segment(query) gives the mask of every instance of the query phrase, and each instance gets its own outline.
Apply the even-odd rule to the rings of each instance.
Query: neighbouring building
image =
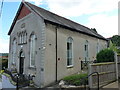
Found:
[[[40,87],[44,87],[54,82],[59,80],[64,77],[78,72],[81,71],[81,60],[90,61],[95,60],[96,58],[96,54],[101,50],[105,48],[107,48],[107,39],[100,35],[95,31],[89,28],[84,26],[65,18],[60,16],[41,8],[31,4],[27,2],[22,2],[16,15],[14,20],[8,33],[10,36],[9,58],[9,69],[11,69],[16,68],[19,73],[22,74],[31,75],[35,75],[34,81],[35,85],[39,86]]]

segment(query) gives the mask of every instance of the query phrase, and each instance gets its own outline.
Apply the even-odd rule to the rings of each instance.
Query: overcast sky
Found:
[[[44,8],[61,16],[65,17],[81,24],[90,28],[97,28],[95,29],[99,32],[98,33],[107,38],[112,36],[118,34],[118,0],[25,0],[32,3],[40,7]],[[2,52],[6,52],[5,53],[9,51],[9,38],[7,34],[9,30],[11,24],[20,4],[21,0],[4,0],[4,3],[2,13],[2,19],[0,18],[0,53]],[[0,5],[1,7],[1,3],[0,1]]]

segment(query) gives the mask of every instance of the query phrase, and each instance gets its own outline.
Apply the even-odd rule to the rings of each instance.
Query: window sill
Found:
[[[73,68],[73,65],[69,65],[69,66],[66,67],[68,68]]]
[[[18,45],[23,45],[23,43],[19,43]]]
[[[33,67],[31,66],[30,65],[29,69],[32,69],[36,70],[36,67],[34,65]]]
[[[18,43],[18,45],[22,45],[27,44],[27,42],[25,43]]]

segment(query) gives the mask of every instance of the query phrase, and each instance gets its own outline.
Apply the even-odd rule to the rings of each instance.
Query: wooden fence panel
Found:
[[[99,82],[100,86],[102,86],[116,80],[116,67],[114,62],[110,62],[108,63],[101,63],[89,64],[89,69],[88,67],[89,71],[89,75],[90,74],[94,72],[98,72],[99,74]],[[97,85],[98,81],[97,82],[98,78],[97,80],[97,76],[98,75],[94,74],[93,75],[89,77],[89,84],[90,88],[94,88],[98,86]]]
[[[118,80],[120,83],[120,55],[117,55],[118,65]]]

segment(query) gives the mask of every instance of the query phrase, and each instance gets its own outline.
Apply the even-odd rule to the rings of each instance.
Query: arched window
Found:
[[[24,32],[22,32],[21,39],[21,44],[25,43],[24,42]]]
[[[22,42],[22,33],[20,33],[19,40],[20,45]]]
[[[86,40],[84,48],[85,50],[85,61],[88,61],[89,59],[89,53],[88,46],[89,48],[88,43],[88,41]]]
[[[30,67],[34,67],[35,65],[35,46],[36,40],[35,39],[36,37],[33,33],[30,37]]]
[[[73,40],[70,36],[67,40],[67,66],[73,66]]]
[[[25,31],[23,34],[23,45],[25,42]]]
[[[13,42],[13,54],[12,63],[15,63],[16,53],[16,39],[14,39]]]
[[[19,42],[19,44],[26,44],[27,42],[27,34],[26,29],[25,31],[19,32],[18,36]]]
[[[24,35],[23,39],[24,37],[24,43],[27,43],[27,34],[25,30]]]

